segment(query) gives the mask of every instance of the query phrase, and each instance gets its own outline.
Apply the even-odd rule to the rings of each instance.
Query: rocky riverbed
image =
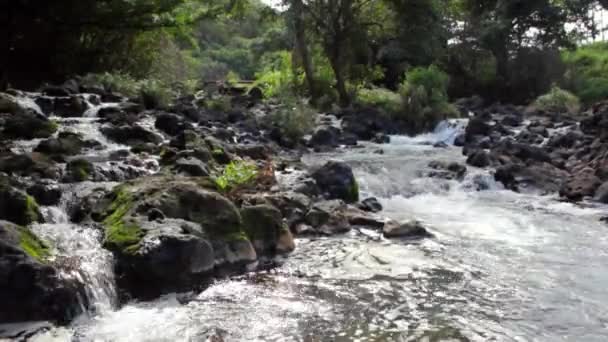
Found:
[[[99,87],[70,82],[62,87],[48,87],[37,93],[14,91],[0,94],[1,149],[0,154],[0,271],[5,279],[1,286],[0,335],[16,339],[101,341],[162,340],[409,340],[413,339],[504,340],[544,336],[547,341],[586,330],[592,340],[602,340],[602,309],[577,305],[576,300],[599,304],[605,294],[572,278],[573,291],[558,301],[551,301],[562,289],[545,288],[565,277],[559,265],[569,259],[574,272],[593,272],[592,284],[601,284],[602,253],[591,259],[592,251],[605,250],[601,219],[606,213],[605,133],[603,127],[608,108],[600,103],[583,116],[533,112],[517,106],[481,106],[472,99],[459,101],[459,109],[470,118],[441,123],[435,132],[413,137],[394,136],[401,130],[375,109],[359,109],[318,116],[313,134],[300,141],[289,141],[265,118],[274,108],[252,96],[233,98],[233,110],[216,112],[201,106],[205,99],[192,96],[179,99],[172,108],[154,108]],[[227,166],[247,162],[258,170],[253,181],[228,191],[217,184]],[[535,316],[543,307],[564,314],[552,320],[517,323]],[[523,279],[515,276],[523,266],[535,271]],[[578,239],[572,239],[578,226],[587,228]],[[573,317],[584,314],[590,319],[578,323]]]

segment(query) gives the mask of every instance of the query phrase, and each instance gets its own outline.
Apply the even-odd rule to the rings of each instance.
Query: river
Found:
[[[33,337],[32,341],[202,341],[211,335],[220,336],[229,341],[608,341],[608,242],[607,225],[599,221],[608,211],[606,207],[563,203],[552,197],[513,193],[496,184],[487,171],[470,168],[463,182],[424,177],[428,163],[433,160],[465,162],[459,147],[433,148],[434,141],[451,141],[463,123],[444,124],[433,133],[412,138],[396,136],[386,145],[365,144],[360,148],[306,156],[303,162],[314,166],[332,158],[342,160],[352,165],[364,197],[376,196],[384,206],[383,215],[396,220],[420,219],[436,237],[419,241],[386,240],[374,231],[353,231],[345,236],[297,239],[297,250],[272,270],[218,281],[202,293],[191,294],[185,302],[183,294],[168,295],[152,302],[131,303],[117,309],[112,286],[111,255],[96,246],[96,231],[71,225],[61,216],[61,208],[50,209],[57,217],[53,223],[34,227],[35,231],[71,253],[84,255],[91,297],[96,303],[94,312],[80,318],[67,328],[55,328]]]

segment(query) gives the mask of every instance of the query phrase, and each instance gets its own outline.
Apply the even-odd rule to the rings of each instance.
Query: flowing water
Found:
[[[346,236],[297,240],[297,249],[274,270],[219,281],[206,290],[184,301],[182,295],[169,295],[152,302],[132,303],[116,309],[112,284],[111,256],[97,246],[98,232],[91,228],[70,225],[55,208],[55,223],[34,227],[37,232],[52,240],[68,255],[79,257],[96,309],[93,313],[82,317],[67,328],[53,329],[34,337],[32,341],[204,341],[209,334],[221,335],[228,341],[608,341],[608,227],[599,219],[608,212],[606,207],[560,203],[555,198],[518,194],[502,189],[486,171],[471,169],[463,182],[426,178],[423,174],[431,160],[464,162],[459,148],[433,148],[432,144],[439,141],[450,143],[465,122],[443,123],[435,133],[412,138],[396,137],[387,145],[366,144],[361,148],[304,157],[307,164],[316,165],[331,159],[344,160],[353,167],[364,196],[376,196],[385,207],[383,214],[395,220],[419,219],[426,223],[437,238],[415,242],[386,240],[374,231],[354,231]]]

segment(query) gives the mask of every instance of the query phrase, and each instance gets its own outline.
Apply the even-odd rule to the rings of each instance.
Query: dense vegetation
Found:
[[[607,44],[599,43],[577,48],[576,43],[597,33],[590,10],[607,4],[589,0],[552,1],[548,0],[376,0],[284,0],[280,8],[273,8],[257,0],[104,0],[70,0],[39,2],[16,0],[4,4],[2,10],[6,15],[0,34],[4,39],[5,49],[1,57],[3,86],[36,87],[45,81],[59,82],[74,76],[95,73],[89,78],[111,84],[128,94],[140,94],[145,90],[166,99],[169,90],[195,90],[208,81],[226,80],[235,83],[242,79],[254,80],[267,97],[309,97],[316,106],[327,108],[332,105],[379,105],[386,111],[400,115],[450,114],[447,99],[478,94],[489,100],[526,103],[558,86],[577,95],[585,106],[608,95],[608,80],[605,76]]]

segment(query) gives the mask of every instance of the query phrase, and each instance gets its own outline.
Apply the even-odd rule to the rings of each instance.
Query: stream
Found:
[[[470,168],[463,182],[424,177],[429,162],[434,160],[464,162],[460,147],[434,148],[433,143],[440,141],[450,143],[467,122],[444,122],[432,133],[414,137],[393,136],[390,144],[380,145],[365,143],[361,148],[304,156],[304,163],[313,166],[335,158],[351,165],[360,184],[362,198],[376,196],[384,207],[383,215],[396,220],[418,219],[425,223],[436,238],[417,241],[386,240],[378,232],[362,230],[338,237],[297,239],[296,251],[284,259],[272,270],[218,281],[201,293],[191,294],[185,302],[182,294],[167,295],[154,301],[128,304],[117,308],[111,254],[100,247],[98,230],[70,224],[63,206],[43,208],[49,223],[33,226],[34,231],[57,246],[60,256],[78,258],[81,271],[74,275],[86,280],[94,309],[65,328],[53,328],[32,337],[30,341],[204,341],[210,336],[221,336],[227,341],[608,341],[608,245],[607,226],[599,220],[608,212],[606,206],[577,205],[559,202],[556,197],[514,193],[503,189],[487,171]],[[103,140],[92,118],[72,120],[72,128],[101,140],[106,152],[121,148]],[[76,187],[65,193],[85,191]]]

